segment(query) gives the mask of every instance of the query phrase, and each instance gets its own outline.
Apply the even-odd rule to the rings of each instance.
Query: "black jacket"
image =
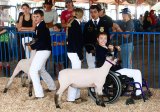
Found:
[[[96,67],[101,67],[104,63],[106,59],[106,56],[112,56],[111,51],[110,50],[103,47],[99,45],[96,45],[96,57],[95,55],[96,61]],[[112,66],[110,70],[113,71],[115,71],[121,69],[121,65],[119,64],[115,64],[117,65]],[[117,56],[118,50],[116,49],[114,49],[114,57]]]
[[[51,39],[49,30],[46,26],[45,22],[43,20],[38,26],[37,28],[36,26],[36,31],[35,29],[36,34],[34,38],[37,40],[34,44],[31,45],[31,48],[34,50],[38,50],[36,51],[43,50],[51,50]]]
[[[100,32],[105,32],[107,34],[108,38],[107,37],[108,41],[107,43],[109,44],[110,39],[110,35],[109,32],[113,24],[113,23],[110,19],[109,21],[105,20],[105,21],[100,18],[100,20],[99,20],[97,28],[95,26],[92,21],[93,20],[89,20],[85,25],[84,30],[84,39],[85,45],[90,44],[91,44],[95,45],[97,41],[97,37]],[[85,47],[88,53],[90,52],[91,48],[89,47]]]
[[[78,55],[80,60],[84,59],[83,58],[82,52],[83,53],[82,51],[83,47],[83,36],[81,27],[77,20],[75,20],[71,23],[71,27],[69,27],[68,32],[68,43],[67,52],[71,52],[79,54]]]

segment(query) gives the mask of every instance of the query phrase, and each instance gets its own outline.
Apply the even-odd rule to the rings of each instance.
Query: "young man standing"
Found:
[[[34,57],[30,67],[29,74],[33,83],[33,85],[35,93],[35,97],[38,98],[43,98],[44,96],[44,94],[42,86],[40,82],[40,75],[44,81],[47,85],[50,91],[52,90],[56,90],[56,88],[55,84],[53,80],[49,74],[45,69],[46,62],[49,57],[51,53],[51,41],[49,29],[46,26],[45,22],[43,21],[44,17],[44,14],[42,10],[36,10],[35,12],[34,10],[34,15],[35,23],[37,24],[36,31],[35,29],[36,37],[35,35],[36,42],[27,47],[29,47],[30,50],[36,50],[36,53]]]
[[[132,57],[134,49],[133,43],[133,39],[132,35],[128,34],[124,34],[123,37],[123,39],[121,39],[121,50],[122,66],[124,68],[132,68]],[[122,13],[123,23],[124,24],[120,24],[121,33],[122,32],[133,32],[135,31],[133,19],[132,21],[131,16],[131,11],[127,8],[122,9],[122,12],[119,13]]]
[[[100,32],[104,32],[108,35],[106,36],[110,37],[109,30],[110,30],[113,24],[113,22],[111,21],[106,21],[102,20],[99,16],[99,11],[100,13],[101,9],[98,5],[91,5],[90,10],[91,20],[89,20],[85,25],[83,33],[84,31],[84,40],[85,46],[87,53],[86,51],[86,56],[88,67],[89,68],[95,68],[95,57],[93,52],[95,45],[97,41],[97,37]],[[108,39],[108,43],[110,40],[110,38],[109,38]]]

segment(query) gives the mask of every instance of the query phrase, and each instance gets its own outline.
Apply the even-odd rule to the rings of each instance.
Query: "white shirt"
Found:
[[[82,22],[78,19],[74,19],[77,21],[78,21],[79,24]]]
[[[94,21],[97,21],[97,25],[98,25],[100,18],[99,18],[95,20],[93,18],[92,21],[94,24]]]
[[[49,23],[53,21],[53,24],[57,23],[58,19],[58,14],[56,10],[52,10],[48,12],[44,11],[44,19],[45,23]]]

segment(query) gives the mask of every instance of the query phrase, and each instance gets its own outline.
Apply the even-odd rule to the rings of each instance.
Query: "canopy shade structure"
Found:
[[[115,2],[120,4],[124,2],[125,1],[126,1],[131,4],[140,4],[144,2],[147,2],[152,5],[152,4],[156,4],[157,2],[157,0],[73,0],[73,1],[78,2],[90,2],[88,1],[97,2],[110,3],[111,3]],[[66,0],[53,0],[51,1],[63,2]],[[159,2],[160,0],[158,0]]]
[[[160,3],[160,0],[74,0],[72,1],[74,2],[89,3],[94,3],[98,2],[110,4],[117,4],[115,3],[119,4],[123,4],[123,2],[131,4],[141,4],[145,2],[146,2],[150,5],[152,6],[158,2],[156,1],[159,1]],[[0,0],[0,5],[9,5],[7,3],[15,1],[13,2],[20,2],[33,3],[37,3],[46,1],[44,0]],[[65,2],[65,0],[52,0],[54,4],[54,2]]]
[[[160,2],[157,3],[150,8],[157,11],[159,11],[160,9]]]

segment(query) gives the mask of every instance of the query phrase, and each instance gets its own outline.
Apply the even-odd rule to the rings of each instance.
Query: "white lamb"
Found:
[[[31,57],[28,59],[21,59],[18,63],[15,69],[14,70],[14,71],[11,77],[7,83],[5,87],[3,92],[6,93],[8,89],[11,85],[13,81],[13,80],[21,71],[25,72],[23,73],[23,77],[25,74],[27,76],[29,72],[29,69],[32,61],[36,53],[35,49],[34,51],[33,49],[31,52]],[[29,91],[30,91],[29,94],[29,96],[32,96],[32,93],[30,93],[31,92],[33,91],[31,90],[33,88],[29,88],[31,89]],[[29,82],[29,84],[31,84],[31,80],[29,76],[28,75]],[[28,85],[31,86],[33,85]],[[25,83],[24,81],[23,83]]]
[[[113,57],[107,57],[105,62],[102,67],[98,68],[88,69],[65,69],[59,72],[59,79],[58,77],[60,87],[58,91],[56,92],[55,97],[55,102],[56,108],[60,108],[61,97],[64,91],[70,86],[77,88],[84,88],[91,87],[95,87],[95,89],[97,96],[98,100],[97,105],[101,105],[101,106],[105,107],[105,105],[103,101],[103,96],[102,98],[103,93],[102,91],[105,80],[109,72],[109,71],[113,64],[115,64],[117,60],[115,58],[113,61]]]

